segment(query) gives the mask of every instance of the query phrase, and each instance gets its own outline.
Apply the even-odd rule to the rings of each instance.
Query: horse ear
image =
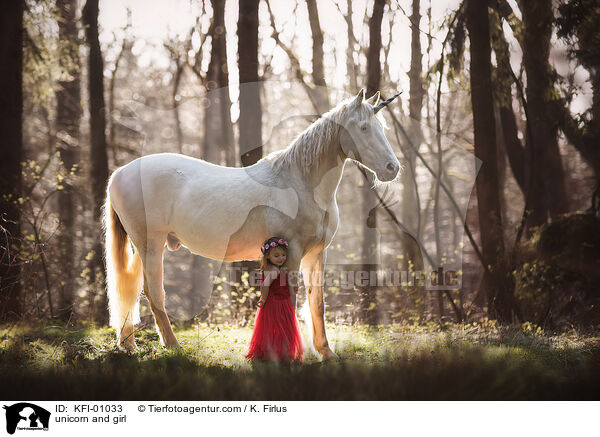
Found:
[[[375,94],[368,99],[367,98],[367,102],[373,106],[375,106],[379,103],[380,99],[380,93],[378,90]]]
[[[363,103],[364,99],[365,91],[363,87],[359,92],[355,98],[353,102],[353,105],[359,105]]]

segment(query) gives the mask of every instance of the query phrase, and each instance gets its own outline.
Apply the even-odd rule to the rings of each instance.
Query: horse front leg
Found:
[[[163,263],[164,241],[161,243],[149,244],[146,254],[146,260],[144,264],[144,283],[143,290],[148,300],[155,319],[157,330],[162,344],[166,347],[181,347],[173,331],[166,311],[165,302],[165,293],[163,283]]]
[[[318,253],[305,255],[302,261],[302,270],[305,286],[307,290],[308,298],[312,321],[313,345],[321,357],[321,360],[339,359],[339,357],[330,349],[326,335],[324,317],[323,277],[324,255],[323,251]]]

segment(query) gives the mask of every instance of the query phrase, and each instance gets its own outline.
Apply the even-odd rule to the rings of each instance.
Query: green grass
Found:
[[[600,337],[575,333],[551,334],[528,324],[502,328],[491,321],[464,325],[387,325],[374,328],[328,325],[328,337],[341,362],[321,363],[311,350],[307,350],[304,363],[288,367],[271,364],[252,365],[243,358],[251,332],[250,328],[194,326],[175,329],[183,349],[167,351],[159,345],[154,329],[144,329],[136,331],[138,351],[131,354],[120,352],[114,345],[114,331],[109,328],[17,325],[0,327],[0,385],[3,399],[58,400],[398,400],[521,400],[546,399],[597,399],[600,387]]]

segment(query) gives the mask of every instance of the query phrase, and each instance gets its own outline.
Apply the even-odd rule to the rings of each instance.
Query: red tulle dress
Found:
[[[304,351],[298,322],[290,298],[290,292],[285,271],[280,271],[278,275],[270,285],[267,299],[262,308],[259,307],[256,316],[253,334],[249,344],[249,350],[245,357],[251,360],[277,361],[290,362],[295,360],[302,361]],[[264,280],[264,272],[261,278],[261,285]]]

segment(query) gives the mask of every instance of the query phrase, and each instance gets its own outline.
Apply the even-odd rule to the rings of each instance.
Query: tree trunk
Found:
[[[238,35],[238,56],[240,91],[239,104],[240,108],[239,125],[239,146],[242,166],[248,166],[254,164],[262,157],[262,109],[260,93],[258,70],[258,16],[259,0],[240,1],[239,8]]]
[[[488,303],[488,311],[491,316],[503,322],[512,321],[511,303],[512,290],[507,283],[507,273],[505,267],[503,235],[500,204],[497,164],[496,135],[491,82],[491,55],[488,10],[487,3],[476,0],[467,0],[467,25],[469,34],[471,58],[470,65],[471,98],[473,115],[475,154],[483,163],[476,181],[482,252],[485,264],[489,267],[489,275],[486,271],[484,282]]]
[[[415,271],[423,269],[422,255],[417,242],[419,238],[419,213],[420,207],[417,197],[416,172],[416,153],[409,147],[403,147],[403,170],[401,174],[403,208],[402,209],[402,220],[405,227],[412,232],[415,239],[409,238],[406,234],[402,238],[402,244],[404,255],[402,266],[403,271]],[[412,4],[411,27],[411,66],[408,74],[410,82],[409,114],[410,120],[410,134],[414,147],[419,150],[422,140],[421,126],[423,98],[424,93],[422,75],[422,57],[420,37],[421,33],[419,28],[421,20],[420,7],[420,0],[413,0]],[[416,293],[420,294],[425,291],[419,287]],[[441,291],[439,297],[441,298]]]
[[[23,158],[22,123],[23,98],[22,89],[23,49],[23,21],[24,1],[20,0],[1,2],[0,11],[0,79],[3,89],[0,93],[0,130],[3,146],[0,151],[0,315],[2,321],[18,319],[22,315],[21,288],[21,271],[19,255],[21,244],[20,213],[18,199],[21,195],[22,183],[21,162]]]
[[[206,77],[207,89],[207,105],[205,112],[204,159],[215,164],[233,166],[235,165],[235,146],[233,142],[233,130],[230,111],[231,103],[229,95],[226,48],[226,33],[224,19],[225,0],[211,0],[213,11],[213,20],[211,38],[211,56]]]
[[[60,41],[68,41],[70,49],[67,59],[61,57],[59,61],[63,69],[67,69],[71,80],[59,82],[59,87],[56,93],[57,106],[56,131],[59,139],[58,148],[62,165],[60,170],[65,178],[59,183],[62,187],[58,194],[59,215],[61,224],[58,240],[58,247],[61,264],[66,267],[63,272],[63,283],[59,296],[58,317],[65,321],[72,317],[75,283],[76,276],[74,274],[76,262],[74,239],[75,231],[75,189],[71,184],[73,178],[70,173],[79,174],[78,169],[80,162],[79,125],[82,113],[80,98],[80,64],[77,23],[75,17],[77,6],[77,0],[57,0],[57,7],[60,15],[58,21],[59,35]]]
[[[528,223],[529,227],[546,223],[549,218],[568,211],[568,201],[565,189],[565,178],[557,138],[557,125],[552,118],[549,110],[559,97],[554,92],[554,84],[552,72],[549,62],[550,45],[553,19],[552,3],[548,1],[520,1],[523,18],[524,31],[523,40],[523,61],[528,79],[526,91],[531,137],[526,139],[530,142],[535,168],[531,186],[531,212]]]
[[[347,12],[344,17],[347,27],[347,38],[346,61],[346,67],[350,88],[350,92],[353,96],[359,91],[357,77],[357,66],[354,60],[354,52],[355,54],[354,46],[357,42],[354,34],[352,17],[353,11],[352,4],[352,0],[347,0]]]
[[[369,220],[363,224],[363,239],[362,246],[363,270],[369,273],[369,277],[375,273],[376,269],[375,258],[377,254],[377,207],[377,199],[374,192],[370,189],[372,176],[370,172],[365,172],[361,169],[369,177],[364,182],[362,200],[364,213],[368,211]],[[381,71],[380,55],[381,49],[381,25],[385,0],[375,0],[371,17],[369,21],[369,29],[370,41],[367,59],[367,97],[371,96],[380,89]],[[368,324],[373,325],[377,324],[376,289],[367,279],[367,284],[362,287],[361,293],[362,319]]]
[[[98,35],[98,6],[99,0],[88,0],[83,10],[82,18],[86,27],[86,39],[89,47],[88,66],[88,89],[89,97],[91,153],[90,157],[91,175],[91,186],[94,205],[94,218],[100,231],[102,205],[105,200],[106,189],[108,178],[108,165],[107,144],[105,134],[106,126],[104,96],[103,69],[103,62]],[[96,277],[96,271],[100,271],[103,277],[105,272],[102,246],[98,232],[98,242],[94,247],[94,258],[91,264],[92,269],[92,278]],[[106,308],[107,301],[106,294],[102,292],[100,306]],[[100,312],[102,318],[101,322],[106,322],[106,311]],[[93,306],[93,295],[91,299]]]
[[[366,97],[370,97],[377,91],[380,89],[381,74],[381,64],[380,60],[381,44],[381,25],[383,16],[383,12],[386,0],[374,0],[373,11],[369,21],[369,47],[367,55],[367,92]]]
[[[411,67],[409,72],[410,88],[409,113],[412,120],[420,122],[422,118],[421,114],[424,95],[422,73],[422,58],[421,43],[420,39],[421,35],[420,26],[421,19],[420,8],[420,0],[413,0],[412,4],[411,27]]]
[[[491,38],[497,65],[494,86],[496,101],[498,105],[504,146],[513,175],[519,187],[525,196],[527,192],[526,183],[527,178],[526,171],[530,166],[525,162],[528,154],[524,148],[518,136],[518,131],[515,116],[512,105],[512,88],[513,78],[511,72],[509,46],[504,35],[501,21],[495,12],[490,13]]]
[[[176,134],[178,147],[178,152],[183,154],[183,145],[184,141],[183,134],[180,117],[179,110],[178,94],[180,85],[184,70],[184,65],[179,59],[175,59],[175,68],[172,93],[173,111]]]
[[[320,26],[319,18],[316,0],[306,0],[313,44],[312,49],[312,77],[316,90],[317,105],[322,113],[330,109],[330,104],[327,91],[327,85],[325,80],[324,69],[323,33]]]
[[[89,47],[88,68],[88,83],[90,115],[91,165],[92,191],[95,205],[94,214],[95,219],[99,222],[101,215],[101,209],[104,202],[108,177],[108,165],[107,146],[105,134],[106,123],[105,115],[103,72],[103,61],[98,36],[98,0],[88,0],[83,11],[83,19],[86,26],[86,36]]]

